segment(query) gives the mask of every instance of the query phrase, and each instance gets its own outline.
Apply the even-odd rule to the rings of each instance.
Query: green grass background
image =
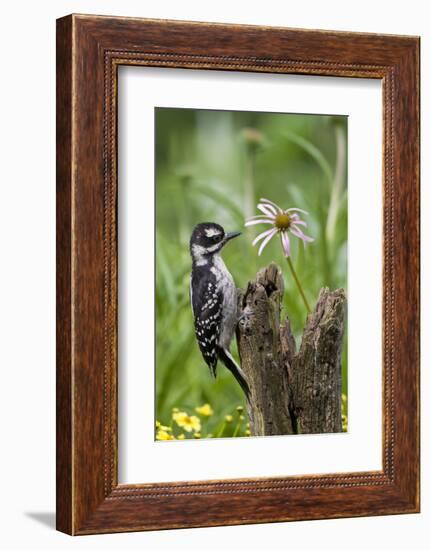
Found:
[[[238,287],[245,288],[258,269],[273,261],[281,265],[285,278],[284,313],[289,315],[296,338],[301,334],[306,315],[305,309],[288,270],[278,239],[273,239],[260,257],[251,245],[252,239],[268,225],[244,228],[245,217],[261,213],[256,210],[257,199],[264,196],[285,208],[296,207],[309,211],[307,233],[316,240],[306,247],[291,235],[292,259],[309,301],[313,307],[321,286],[347,289],[347,117],[331,116],[157,108],[155,113],[156,137],[156,418],[164,424],[172,424],[171,415],[173,406],[190,413],[202,403],[210,403],[215,414],[206,421],[205,433],[219,433],[225,414],[234,414],[236,406],[245,404],[243,396],[233,376],[220,364],[217,379],[213,381],[195,342],[189,295],[189,275],[191,267],[189,252],[189,237],[195,224],[206,221],[218,222],[228,231],[242,230],[243,234],[226,247],[223,257]],[[346,334],[343,356],[343,393],[347,394],[347,338]],[[231,349],[236,355],[236,343]]]

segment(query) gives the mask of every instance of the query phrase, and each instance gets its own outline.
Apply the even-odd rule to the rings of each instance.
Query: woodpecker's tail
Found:
[[[245,376],[243,372],[240,367],[236,363],[229,351],[219,346],[217,348],[219,358],[228,369],[234,376],[244,392],[248,401],[250,400],[250,390]]]

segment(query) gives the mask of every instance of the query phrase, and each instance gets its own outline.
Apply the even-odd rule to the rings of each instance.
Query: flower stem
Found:
[[[286,259],[298,289],[300,293],[308,313],[309,315],[311,312],[311,310],[301,285],[298,278],[292,262],[290,257],[286,257]]]
[[[219,438],[223,436],[226,425],[226,422],[224,421],[220,429],[216,435],[217,438]]]
[[[232,437],[237,437],[241,426],[242,422],[240,418],[238,418],[237,424],[233,433]]]

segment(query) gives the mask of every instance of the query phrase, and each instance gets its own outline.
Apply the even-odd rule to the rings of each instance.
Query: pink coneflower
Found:
[[[297,208],[291,208],[284,210],[268,199],[262,198],[257,207],[264,215],[255,216],[246,221],[245,226],[250,226],[260,224],[271,224],[272,228],[262,233],[255,238],[252,244],[254,247],[260,240],[262,242],[259,248],[258,255],[260,256],[263,250],[272,238],[278,233],[280,234],[283,251],[286,257],[290,256],[290,244],[288,232],[290,232],[305,243],[315,240],[302,232],[300,226],[306,227],[306,222],[300,219],[299,213],[308,214],[304,210]]]
[[[249,226],[261,224],[270,224],[272,227],[258,235],[254,240],[252,244],[253,246],[262,241],[257,254],[260,256],[265,247],[274,236],[278,233],[280,236],[283,252],[299,291],[302,297],[307,310],[310,314],[310,308],[292,263],[291,258],[290,242],[288,233],[290,232],[305,243],[309,242],[313,242],[314,239],[304,234],[300,226],[306,227],[306,222],[301,219],[299,213],[308,214],[304,210],[297,208],[291,208],[284,210],[273,202],[265,198],[261,198],[257,208],[264,214],[255,216],[246,221],[245,226]]]

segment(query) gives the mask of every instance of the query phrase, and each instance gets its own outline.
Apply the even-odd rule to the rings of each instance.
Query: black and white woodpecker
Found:
[[[241,234],[237,232],[225,233],[224,228],[215,223],[201,223],[194,228],[190,241],[190,249],[192,260],[192,268],[190,284],[190,295],[194,320],[195,332],[201,353],[215,378],[218,359],[232,372],[248,399],[250,395],[250,390],[243,372],[230,353],[230,346],[238,320],[237,290],[233,278],[220,255],[221,250],[232,239]]]

